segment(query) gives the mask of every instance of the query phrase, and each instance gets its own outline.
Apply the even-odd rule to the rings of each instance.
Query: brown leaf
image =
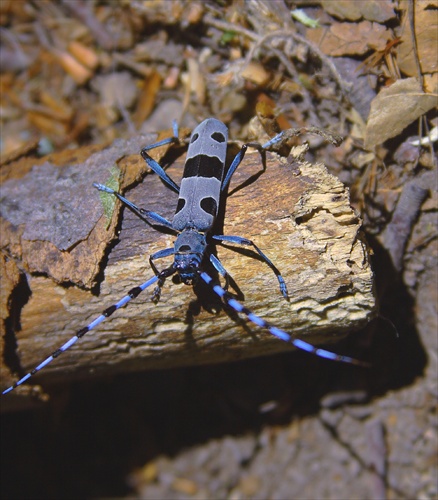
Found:
[[[151,113],[156,103],[157,92],[160,90],[161,78],[158,72],[152,71],[151,75],[145,78],[137,105],[136,106],[136,110],[132,117],[134,123],[138,129],[141,125]]]
[[[365,149],[371,149],[389,139],[396,136],[415,120],[434,107],[437,102],[436,96],[424,93],[419,82],[416,78],[407,78],[409,79],[399,80],[389,87],[384,89],[373,99],[365,136]]]
[[[52,48],[52,52],[55,57],[59,63],[63,68],[73,79],[78,85],[82,85],[86,82],[93,76],[89,69],[84,66],[76,59],[72,55],[67,52]]]
[[[136,84],[131,74],[125,70],[120,72],[115,72],[105,75],[95,77],[91,83],[92,88],[100,95],[101,104],[106,107],[114,109],[127,108],[131,107],[136,100],[138,91]]]
[[[425,73],[436,73],[438,69],[437,49],[438,43],[438,11],[435,3],[435,9],[431,8],[431,1],[417,0],[415,4],[414,23],[415,21],[415,32],[418,51],[418,56],[422,72]],[[417,68],[413,52],[412,37],[408,15],[407,4],[403,19],[401,38],[402,42],[398,49],[397,56],[397,60],[400,70],[405,74],[409,76],[417,76]]]
[[[424,88],[426,92],[438,94],[438,72],[436,72],[432,74],[428,74],[424,75]]]
[[[393,38],[390,31],[385,27],[381,25],[367,21],[357,23],[333,23],[329,29],[325,28],[318,28],[306,30],[308,39],[318,45],[325,54],[332,56],[338,56],[364,54],[372,48],[376,50],[383,50],[388,40]]]
[[[326,12],[341,19],[347,19],[351,21],[355,21],[360,19],[364,19],[370,21],[383,22],[395,17],[394,4],[391,0],[371,0],[367,1],[335,0],[323,0],[321,3]]]
[[[96,69],[99,63],[99,59],[96,51],[89,47],[75,40],[68,43],[68,51],[83,65],[88,68],[92,70]]]
[[[259,86],[263,86],[266,85],[271,77],[271,74],[266,70],[262,64],[256,61],[252,61],[245,66],[241,72],[241,76],[246,79],[254,83]]]

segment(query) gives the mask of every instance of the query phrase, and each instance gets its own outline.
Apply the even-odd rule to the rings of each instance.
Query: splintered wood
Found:
[[[128,291],[153,275],[147,259],[154,251],[173,246],[174,237],[155,230],[117,203],[111,224],[106,221],[98,192],[92,189],[84,191],[82,185],[95,181],[105,183],[117,156],[109,147],[102,151],[94,150],[86,161],[80,161],[80,151],[75,151],[60,164],[49,160],[21,170],[18,164],[3,172],[2,203],[9,207],[1,221],[4,253],[17,261],[20,269],[26,272],[2,293],[3,306],[8,308],[10,317],[20,317],[17,329],[7,333],[17,344],[16,354],[9,352],[6,360],[17,355],[23,371],[27,372]],[[275,325],[312,344],[330,344],[367,323],[375,313],[372,275],[366,246],[361,236],[361,221],[349,202],[349,190],[320,164],[313,165],[303,160],[300,147],[287,160],[268,152],[265,173],[258,152],[249,152],[233,177],[226,203],[222,234],[243,236],[252,240],[267,254],[284,276],[290,296],[289,304],[281,297],[276,277],[265,263],[251,257],[252,253],[241,249],[236,252],[218,245],[218,255],[242,292],[246,306]],[[164,286],[160,302],[156,305],[151,302],[152,289],[146,291],[108,319],[44,369],[35,379],[51,384],[74,378],[139,370],[221,362],[263,355],[288,350],[290,346],[227,310],[217,311],[219,304],[207,287],[189,287],[169,281]],[[134,179],[145,179],[125,194],[130,200],[171,220],[176,206],[177,195],[166,188],[155,174],[136,173],[139,144],[118,141],[122,189]],[[50,173],[45,198],[41,181],[37,190],[27,189],[26,200],[17,197],[17,175],[22,186],[31,183],[44,172]],[[50,230],[35,231],[41,205],[54,227]],[[177,183],[181,177],[184,159],[180,158],[166,170]],[[87,258],[72,269],[71,254],[81,245],[86,248]],[[76,166],[74,183],[66,189],[64,173]],[[79,206],[78,216],[59,213],[64,210]],[[63,205],[55,193],[62,191],[69,198]],[[164,259],[156,264],[162,269],[172,262]],[[61,234],[55,235],[57,220],[63,225]],[[27,217],[17,217],[16,211],[27,210]],[[2,379],[5,385],[14,380],[11,375]],[[99,290],[92,293],[88,288],[97,283]],[[87,227],[87,231],[77,231],[74,226]],[[107,172],[96,168],[105,163]],[[68,269],[63,274],[60,263]],[[1,373],[10,372],[6,365]]]

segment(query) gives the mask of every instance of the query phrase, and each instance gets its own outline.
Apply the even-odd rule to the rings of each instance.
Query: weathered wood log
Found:
[[[178,196],[166,188],[155,174],[149,175],[138,153],[142,145],[153,142],[157,137],[144,137],[119,142],[106,149],[91,148],[52,156],[40,161],[25,159],[2,168],[2,245],[4,256],[2,295],[2,328],[6,330],[6,359],[16,361],[2,367],[2,389],[16,378],[11,373],[19,362],[22,372],[27,372],[129,290],[152,276],[147,257],[155,251],[172,246],[175,237],[155,230],[117,203],[110,223],[105,219],[99,194],[92,186],[93,181],[106,183],[111,165],[117,164],[121,172],[121,189],[132,186],[125,195],[142,207],[155,211],[171,220]],[[375,309],[372,278],[366,247],[360,236],[361,220],[350,206],[348,190],[320,164],[313,165],[302,159],[303,149],[298,149],[287,160],[268,152],[265,172],[251,182],[244,182],[261,171],[262,163],[258,152],[249,152],[235,173],[227,200],[223,228],[224,234],[239,235],[252,239],[272,260],[284,276],[290,295],[289,303],[282,298],[275,275],[263,262],[238,252],[218,247],[218,255],[244,295],[247,307],[293,335],[315,344],[330,344],[363,325],[373,316]],[[233,314],[222,310],[216,314],[207,310],[217,308],[214,295],[204,288],[195,295],[190,287],[169,281],[165,284],[160,302],[153,305],[149,289],[117,312],[44,369],[33,381],[58,383],[65,379],[138,370],[230,361],[282,351],[292,347]],[[167,171],[174,180],[180,180],[184,160],[182,156],[170,165]],[[14,260],[23,275],[21,281],[9,270]],[[158,160],[164,155],[160,149]]]

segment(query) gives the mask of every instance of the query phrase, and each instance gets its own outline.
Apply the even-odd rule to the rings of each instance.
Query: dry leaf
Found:
[[[42,89],[39,95],[40,102],[46,107],[47,111],[47,115],[55,119],[62,121],[70,121],[74,115],[74,111],[65,99],[57,96],[51,91]],[[39,106],[39,110],[43,115],[43,106]]]
[[[266,85],[271,77],[271,74],[266,70],[262,64],[256,61],[252,61],[244,67],[241,72],[241,76],[246,79],[254,83],[259,86],[263,86]]]
[[[79,86],[87,82],[93,75],[91,72],[76,59],[72,55],[67,52],[52,48],[52,53],[63,68],[73,79]]]
[[[38,131],[42,133],[58,139],[64,137],[68,132],[68,124],[60,121],[38,110],[34,111],[29,109],[26,114],[27,119]]]
[[[414,77],[398,81],[389,87],[382,90],[373,100],[371,104],[371,109],[367,125],[365,140],[365,149],[371,149],[389,139],[396,136],[415,120],[437,105],[437,100],[436,96],[424,93],[418,80]]]
[[[190,89],[196,96],[197,99],[200,104],[204,104],[206,97],[206,85],[204,76],[202,72],[198,61],[192,57],[188,57],[187,62],[190,88]]]
[[[384,22],[395,17],[394,8],[394,4],[392,0],[373,0],[363,1],[339,0],[323,0],[321,3],[325,11],[332,15],[337,17],[340,19],[347,19],[351,21],[355,21],[360,19],[364,19],[369,21]]]
[[[334,23],[328,28],[317,28],[307,30],[307,38],[319,46],[324,53],[331,56],[338,56],[363,54],[371,49],[382,50],[386,47],[387,41],[393,38],[391,31],[384,26],[366,21],[358,23],[349,23],[345,22],[339,23]]]
[[[424,90],[429,93],[433,93],[438,94],[438,72],[436,72],[432,74],[428,74],[424,75]]]
[[[95,69],[99,63],[98,54],[92,49],[79,42],[74,40],[70,42],[68,46],[68,50],[81,64],[90,69]]]
[[[138,130],[142,124],[150,115],[156,104],[157,95],[160,89],[161,79],[159,73],[153,70],[151,74],[144,79],[139,99],[138,100],[135,111],[132,116],[132,119]]]
[[[415,21],[415,31],[418,53],[419,62],[423,73],[433,73],[437,72],[438,68],[437,45],[438,47],[438,14],[437,3],[434,8],[431,1],[417,0],[415,4],[414,23]],[[405,74],[409,76],[417,76],[417,68],[413,52],[412,38],[408,15],[407,4],[402,26],[401,38],[402,42],[398,49],[397,56],[397,60],[400,70]]]
[[[91,87],[100,94],[100,100],[102,105],[108,108],[116,109],[125,108],[130,108],[134,103],[137,97],[138,90],[132,75],[126,71],[123,71],[95,77],[91,83]]]

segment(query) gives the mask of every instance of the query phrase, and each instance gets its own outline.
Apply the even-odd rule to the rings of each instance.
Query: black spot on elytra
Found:
[[[221,181],[224,167],[220,159],[214,156],[210,156],[199,154],[194,157],[187,159],[184,170],[183,177],[185,178],[194,177],[215,178]]]
[[[181,198],[179,198],[178,201],[176,210],[175,214],[179,213],[183,208],[185,204],[185,200]]]
[[[207,197],[202,199],[200,204],[202,209],[207,213],[208,213],[213,216],[216,216],[217,212],[217,203],[215,199],[211,197]]]
[[[216,132],[211,135],[211,138],[217,142],[221,143],[225,142],[225,138],[223,134],[219,132]]]

